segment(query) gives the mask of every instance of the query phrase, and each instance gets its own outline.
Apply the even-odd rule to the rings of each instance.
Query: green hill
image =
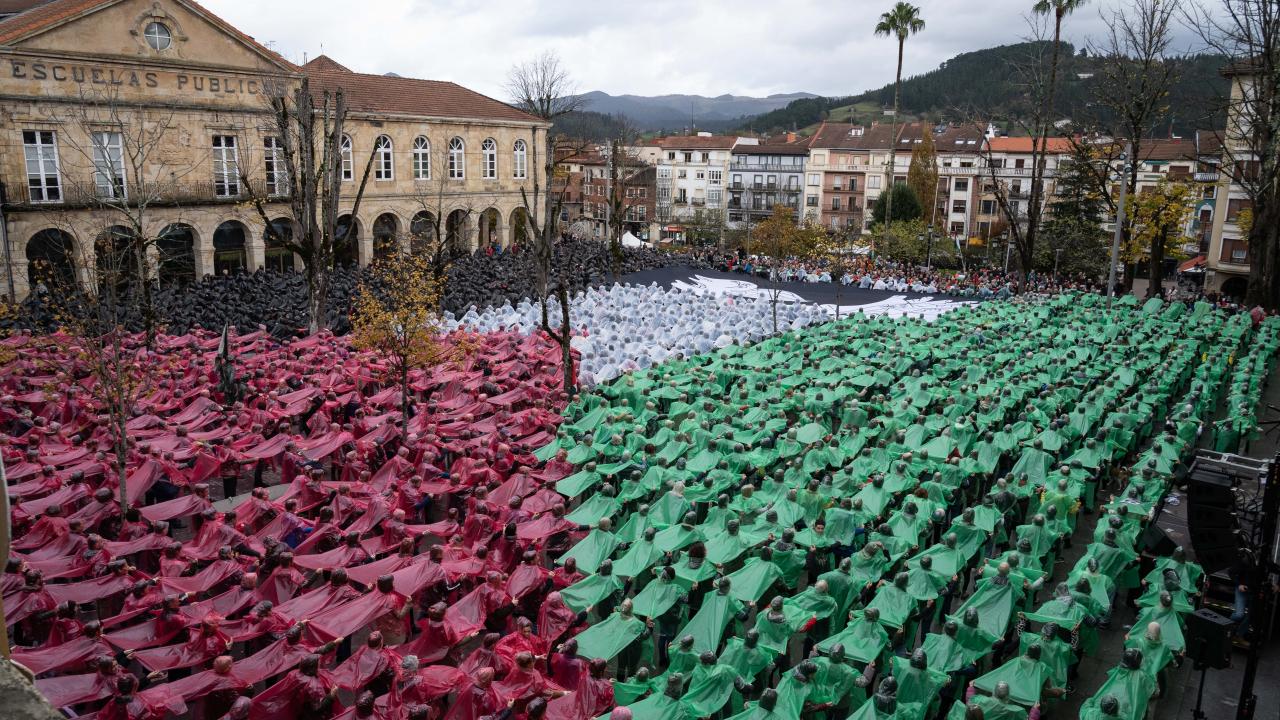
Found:
[[[1026,111],[1026,94],[1013,68],[1039,52],[1036,43],[1018,43],[961,54],[942,64],[938,69],[903,80],[901,95],[902,119],[954,120],[966,117],[1016,117]],[[1221,114],[1214,112],[1218,98],[1225,94],[1228,82],[1218,73],[1225,61],[1221,56],[1203,55],[1180,59],[1179,80],[1170,94],[1171,113],[1159,119],[1149,131],[1162,136],[1170,131],[1187,137],[1194,129],[1222,126]],[[794,101],[783,108],[743,120],[740,129],[761,132],[791,130],[810,131],[823,120],[868,124],[873,121],[888,121],[883,109],[893,106],[893,84],[857,95],[837,98],[810,98]],[[1107,120],[1092,102],[1099,61],[1064,42],[1055,101],[1056,118]]]

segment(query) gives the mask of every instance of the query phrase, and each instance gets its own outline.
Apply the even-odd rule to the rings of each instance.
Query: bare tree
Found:
[[[411,254],[427,256],[434,278],[440,282],[444,281],[450,261],[465,251],[460,242],[466,239],[459,236],[466,224],[477,219],[480,212],[477,208],[487,207],[489,203],[477,203],[477,195],[473,193],[458,195],[451,190],[458,181],[449,178],[449,152],[447,142],[429,144],[426,150],[415,148],[414,173],[414,200],[420,211],[411,221],[408,230],[408,243]],[[450,227],[449,216],[456,210],[462,210],[461,227]],[[426,157],[426,167],[420,167],[418,156]]]
[[[1129,4],[1104,16],[1106,32],[1093,48],[1093,55],[1101,59],[1094,95],[1094,104],[1109,116],[1106,129],[1111,135],[1129,142],[1130,161],[1125,179],[1128,197],[1136,199],[1139,175],[1146,145],[1143,137],[1151,132],[1153,124],[1167,113],[1169,92],[1177,80],[1178,64],[1170,49],[1172,43],[1171,24],[1178,5],[1170,0],[1130,0]],[[1153,238],[1150,250],[1150,287],[1157,293],[1162,283],[1164,256],[1164,241]],[[1115,203],[1111,198],[1109,175],[1111,167],[1095,167],[1099,194],[1108,198],[1113,210]],[[1124,247],[1128,246],[1134,228],[1131,214],[1122,229]],[[1118,145],[1112,154],[1121,152]]]
[[[1232,58],[1232,64],[1223,71],[1233,80],[1230,93],[1221,102],[1228,118],[1220,170],[1246,197],[1252,206],[1252,221],[1247,234],[1250,262],[1250,274],[1247,301],[1269,309],[1280,309],[1280,5],[1273,0],[1216,0],[1211,7],[1201,2],[1189,3],[1184,11],[1186,22],[1196,30],[1209,50]]]
[[[984,192],[992,195],[1002,216],[1007,220],[1009,235],[1017,252],[1019,262],[1017,275],[1019,287],[1033,264],[1036,244],[1045,209],[1048,142],[1052,123],[1048,121],[1045,101],[1051,88],[1052,67],[1050,56],[1055,45],[1045,40],[1048,32],[1044,18],[1037,16],[1026,19],[1030,29],[1026,44],[1027,53],[1021,60],[1012,64],[1010,70],[1013,80],[1025,89],[1020,101],[1013,106],[1005,118],[993,118],[971,111],[967,114],[976,128],[984,131],[990,119],[1001,120],[1022,135],[1032,137],[1031,159],[1028,189],[1015,191],[1002,175],[1003,161],[996,159],[990,142],[983,145],[984,175],[979,176],[984,184]]]
[[[99,211],[104,219],[102,234],[109,236],[108,249],[98,237],[99,250],[106,250],[111,257],[103,257],[101,252],[87,254],[79,259],[79,267],[91,269],[100,258],[109,265],[128,264],[104,269],[96,280],[112,275],[112,286],[106,295],[93,295],[100,301],[116,303],[110,312],[138,310],[148,347],[153,344],[158,322],[153,300],[153,277],[169,249],[153,231],[153,210],[158,207],[177,208],[195,192],[182,184],[195,168],[204,166],[200,158],[188,156],[177,162],[169,151],[177,141],[173,112],[131,105],[113,91],[82,91],[79,104],[68,106],[62,121],[69,130],[60,135],[64,150],[62,157],[65,201]],[[121,326],[128,323],[123,315],[118,319]]]
[[[299,256],[303,263],[308,286],[309,332],[315,333],[325,325],[329,289],[336,252],[355,240],[354,225],[374,162],[376,149],[370,151],[350,210],[351,222],[344,230],[338,221],[344,170],[344,156],[354,151],[343,144],[347,108],[342,90],[323,92],[321,104],[318,108],[306,77],[292,93],[282,90],[268,94],[278,152],[273,155],[277,182],[273,193],[269,177],[256,187],[242,166],[241,179],[252,204],[264,225],[267,239]],[[283,201],[295,224],[295,233],[281,233],[268,216],[268,204]]]
[[[554,268],[555,244],[559,233],[558,222],[564,193],[541,187],[543,182],[550,183],[562,161],[580,150],[580,143],[548,133],[548,148],[539,147],[536,131],[530,148],[532,165],[536,168],[542,162],[543,174],[534,173],[532,199],[525,187],[521,188],[522,203],[533,235],[535,277],[542,309],[542,326],[544,331],[561,346],[565,392],[571,392],[575,384],[571,343],[568,269],[563,262]],[[507,89],[514,105],[549,124],[562,115],[582,108],[585,104],[581,96],[576,94],[568,72],[554,53],[547,52],[535,59],[513,67],[509,73]],[[553,329],[548,321],[547,300],[553,269],[560,271],[555,290],[561,308],[561,321],[558,331]]]

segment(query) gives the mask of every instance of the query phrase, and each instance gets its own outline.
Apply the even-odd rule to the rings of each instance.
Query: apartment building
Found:
[[[656,139],[627,150],[628,154],[656,167],[656,197],[655,211],[661,239],[679,241],[689,239],[687,225],[708,226],[723,225],[730,159],[733,149],[740,138],[701,132],[691,136],[670,136]]]
[[[805,180],[805,164],[809,150],[806,142],[761,142],[754,139],[741,138],[732,149],[729,171],[729,191],[727,223],[731,227],[740,227],[747,223],[757,223],[770,215],[776,206],[784,206],[793,209],[798,223],[802,218],[801,205]]]

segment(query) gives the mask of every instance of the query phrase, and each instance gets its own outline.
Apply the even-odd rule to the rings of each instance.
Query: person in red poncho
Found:
[[[381,696],[390,690],[397,673],[397,666],[401,659],[400,654],[384,646],[383,637],[379,631],[373,631],[369,635],[364,646],[355,652],[331,672],[330,677],[338,687],[353,691],[362,688],[366,688]]]
[[[500,681],[494,683],[494,690],[501,702],[505,704],[513,704],[518,709],[529,700],[538,697],[557,697],[564,694],[564,690],[548,680],[536,669],[534,656],[526,651],[515,655],[515,667]]]
[[[477,672],[473,683],[461,690],[443,720],[477,720],[495,713],[507,704],[497,694],[493,681],[494,673],[492,668],[482,668]]]
[[[98,713],[97,720],[163,720],[168,712],[164,706],[141,697],[137,693],[138,682],[136,676],[124,675],[117,680],[116,693]]]
[[[521,653],[527,653],[533,656],[535,662],[546,658],[548,651],[548,644],[546,640],[534,634],[532,622],[523,616],[516,620],[516,632],[506,636],[498,643],[495,649],[495,654],[498,663],[495,669],[500,673],[504,675],[511,672],[515,667],[515,657]]]
[[[319,669],[320,655],[310,654],[303,658],[297,669],[291,671],[281,680],[256,697],[250,712],[250,720],[323,720],[330,717],[337,701],[338,687],[321,675]]]

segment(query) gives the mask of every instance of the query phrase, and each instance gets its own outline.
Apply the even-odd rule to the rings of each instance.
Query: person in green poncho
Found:
[[[876,692],[870,702],[863,703],[862,707],[849,716],[848,720],[898,720],[896,695],[897,683],[893,676],[887,676],[881,680]]]
[[[945,720],[1027,720],[1029,716],[1028,711],[1010,699],[1010,687],[1007,682],[1001,681],[996,683],[992,696],[973,694],[966,702],[956,702]]]
[[[748,683],[739,678],[736,671],[730,666],[718,663],[715,652],[707,651],[700,654],[699,663],[690,675],[687,690],[681,698],[690,717],[703,718],[715,715],[728,703],[735,690],[740,692],[748,688]]]
[[[723,577],[716,581],[716,591],[705,595],[697,611],[681,631],[679,635],[693,637],[694,648],[697,652],[718,651],[724,632],[732,621],[745,622],[748,614],[742,603],[732,595],[732,584],[728,577]]]
[[[851,613],[851,623],[840,633],[829,637],[816,644],[819,652],[831,652],[837,644],[844,647],[850,659],[865,664],[876,662],[887,649],[889,642],[889,633],[880,622],[880,611],[874,608]]]
[[[898,714],[905,718],[930,718],[940,706],[940,691],[951,681],[948,674],[932,670],[928,666],[928,660],[924,650],[917,647],[909,659],[898,657],[892,658],[890,669],[897,683]]]
[[[1102,713],[1101,698],[1110,697],[1117,701],[1118,709],[1111,716],[1133,720],[1140,720],[1146,716],[1149,701],[1156,689],[1156,683],[1142,668],[1143,660],[1141,651],[1134,648],[1129,648],[1124,651],[1121,664],[1111,670],[1106,680],[1093,698],[1085,702],[1081,709],[1081,718],[1102,717],[1109,717]]]
[[[598,616],[605,616],[612,611],[624,584],[621,579],[612,574],[612,561],[604,560],[598,569],[597,573],[586,577],[561,591],[561,596],[566,605],[576,612],[590,612],[594,609]]]
[[[770,688],[763,691],[758,702],[753,705],[748,704],[744,711],[728,718],[727,720],[787,720],[786,716],[776,711],[778,696],[776,690]]]
[[[794,669],[786,673],[777,685],[778,699],[777,710],[784,716],[797,719],[810,716],[814,705],[810,698],[814,689],[814,679],[817,673],[817,664],[807,659],[798,663]]]
[[[1168,673],[1165,671],[1174,658],[1174,653],[1164,644],[1161,627],[1158,623],[1150,622],[1146,627],[1141,637],[1128,636],[1124,647],[1138,649],[1142,654],[1143,661],[1142,670],[1156,682],[1161,697],[1164,693]]]
[[[892,583],[881,582],[872,600],[866,608],[879,610],[881,621],[884,625],[897,631],[893,643],[894,648],[913,643],[919,612],[919,602],[907,591],[909,576],[907,572],[900,572],[894,576]]]
[[[772,653],[759,646],[759,633],[754,629],[749,629],[742,638],[735,637],[728,640],[719,658],[719,663],[732,667],[740,678],[749,685],[752,691],[759,690],[765,678],[772,674],[774,667]],[[741,705],[741,694],[735,694],[733,700],[736,704]]]
[[[559,565],[569,558],[575,559],[577,566],[587,573],[595,573],[602,562],[610,557],[619,545],[619,541],[611,531],[613,522],[608,518],[600,518],[595,529],[591,532],[557,560]]]
[[[1175,609],[1173,597],[1166,591],[1162,591],[1159,596],[1158,603],[1154,606],[1142,608],[1134,622],[1133,627],[1145,627],[1152,623],[1156,623],[1160,626],[1165,645],[1173,652],[1179,654],[1183,653],[1186,648],[1186,642],[1183,630],[1185,622],[1181,613]]]
[[[694,720],[688,713],[681,699],[684,692],[684,678],[679,672],[670,674],[666,679],[664,690],[661,694],[654,694],[630,706],[633,720]]]
[[[867,688],[871,685],[876,669],[876,662],[869,663],[863,672],[859,673],[847,660],[843,644],[837,643],[831,647],[830,653],[826,656],[819,656],[813,659],[817,670],[809,700],[816,705],[815,710],[828,710],[828,717],[843,718],[851,711],[857,710],[867,700]]]
[[[989,633],[997,637],[1003,637],[1016,610],[1020,605],[1024,597],[1022,582],[1014,582],[1011,577],[1011,569],[1008,564],[1002,562],[997,567],[997,575],[978,582],[974,594],[960,607],[961,613],[971,609],[978,612],[982,627]]]
[[[1006,682],[1010,685],[1011,698],[1025,707],[1033,707],[1045,697],[1054,698],[1062,697],[1066,692],[1065,687],[1056,687],[1050,684],[1051,670],[1042,660],[1042,648],[1037,641],[1028,646],[1022,654],[1009,660],[999,667],[973,681],[973,686],[989,694],[993,692],[995,684],[1000,681]]]
[[[619,675],[630,675],[639,659],[639,639],[649,631],[646,622],[634,616],[631,599],[626,599],[619,605],[618,609],[604,621],[590,626],[574,638],[577,642],[579,656],[590,659],[595,658],[610,660],[620,655],[624,656],[619,661]]]

